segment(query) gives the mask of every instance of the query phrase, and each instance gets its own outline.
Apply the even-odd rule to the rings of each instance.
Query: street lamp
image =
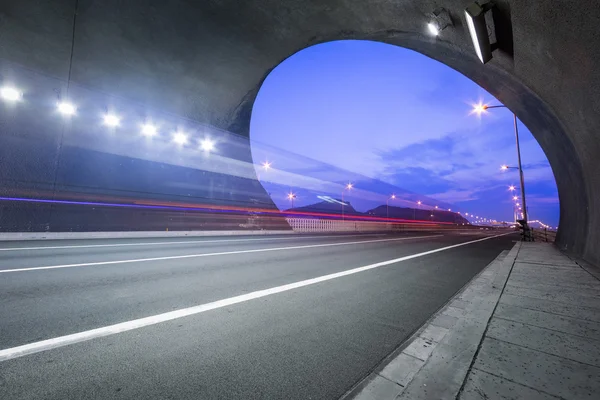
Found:
[[[291,209],[295,208],[294,207],[294,199],[296,198],[296,194],[295,194],[292,192],[290,192],[287,196],[287,197],[291,202]]]
[[[395,194],[392,194],[386,201],[386,214],[388,219],[389,217],[389,200],[392,199],[396,199],[396,198]]]
[[[270,169],[272,163],[271,163],[267,161],[266,161],[262,163],[262,166],[265,170],[266,171]]]
[[[344,194],[345,190],[350,190],[353,188],[353,184],[352,183],[348,183],[344,188],[342,191],[342,219],[343,221],[345,217],[344,212],[344,204],[345,206],[344,199]]]
[[[518,167],[510,167],[506,165],[503,166],[502,169],[514,168],[519,170],[521,189],[521,195],[523,203],[524,212],[523,217],[524,223],[524,227],[528,226],[527,225],[527,218],[526,207],[524,178],[521,159],[521,155],[517,122],[516,114],[513,113],[514,130],[515,134],[517,154],[518,160]],[[474,111],[480,115],[489,109],[498,108],[508,108],[503,105],[493,105],[479,104],[474,106]]]
[[[413,208],[413,220],[416,220],[416,208]],[[417,200],[417,205],[419,208],[420,210],[420,205],[423,203],[419,200],[418,202]]]

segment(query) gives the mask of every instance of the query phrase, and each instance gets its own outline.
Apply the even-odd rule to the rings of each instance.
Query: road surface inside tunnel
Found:
[[[275,236],[224,238],[120,239],[0,242],[0,320],[0,390],[3,398],[19,399],[158,398],[311,398],[320,399],[339,398],[404,341],[501,251],[510,249],[517,235],[504,231],[476,231],[466,234],[425,232],[396,234]]]

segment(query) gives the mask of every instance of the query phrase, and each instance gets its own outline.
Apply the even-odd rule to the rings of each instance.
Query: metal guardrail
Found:
[[[537,229],[531,228],[531,233],[534,240],[535,241],[545,242],[549,242],[553,243],[555,241],[557,232],[555,231],[544,229]]]

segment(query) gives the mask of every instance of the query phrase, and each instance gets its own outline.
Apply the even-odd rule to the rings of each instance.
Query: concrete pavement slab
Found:
[[[597,340],[600,340],[600,323],[581,319],[568,317],[530,309],[501,303],[497,308],[494,317],[523,323],[556,331]]]
[[[491,322],[486,335],[489,337],[546,353],[566,358],[572,360],[600,367],[600,342],[586,338],[565,333],[537,327],[530,325],[498,318],[494,318]]]
[[[485,338],[473,367],[480,370],[500,376],[507,380],[539,390],[549,394],[567,399],[593,399],[600,391],[600,368],[559,357],[490,338]]]
[[[502,378],[474,368],[469,375],[463,390],[457,398],[461,400],[555,400],[559,398],[511,381]]]
[[[562,303],[549,300],[509,294],[505,292],[501,298],[499,303],[538,311],[590,321],[600,322],[600,313],[596,307],[587,307]]]

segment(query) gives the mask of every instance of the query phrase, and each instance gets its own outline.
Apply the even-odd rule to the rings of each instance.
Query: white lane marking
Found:
[[[511,234],[512,232],[448,246],[428,251],[381,262],[288,284],[267,289],[261,290],[208,303],[125,322],[41,341],[6,349],[0,350],[0,362],[48,350],[97,338],[124,332],[168,321],[189,316],[271,295],[288,291],[350,275],[439,252]]]
[[[0,270],[0,273],[20,272],[29,271],[56,269],[102,265],[106,265],[130,263],[179,259],[218,256],[251,253],[290,250],[324,247],[328,247],[368,243],[384,242],[436,237],[444,235],[428,235],[426,236],[419,236],[398,238],[380,239],[361,241],[308,245],[258,249],[240,250],[223,252],[205,253],[186,255],[170,256],[136,259],[125,260],[105,261],[59,265],[21,268]]]
[[[29,247],[22,247],[0,248],[0,251],[44,250],[59,249],[109,247],[142,246],[170,245],[171,244],[182,244],[213,243],[217,243],[221,242],[225,243],[232,242],[255,241],[280,240],[307,239],[332,238],[353,237],[360,237],[379,236],[383,234],[356,234],[352,235],[334,235],[312,236],[303,236],[299,235],[291,237],[258,238],[235,239],[219,240],[194,240],[182,241],[160,242],[119,243],[91,245],[73,245],[51,246]]]

